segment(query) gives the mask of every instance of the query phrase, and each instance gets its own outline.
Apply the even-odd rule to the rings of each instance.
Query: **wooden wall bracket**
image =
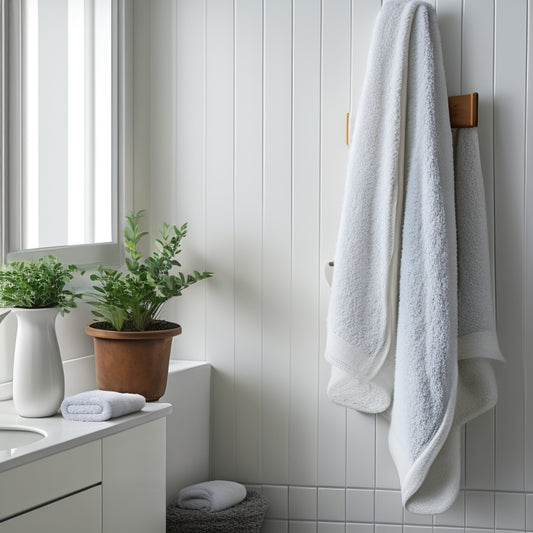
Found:
[[[478,93],[474,92],[469,94],[454,96],[448,98],[449,111],[450,117],[450,123],[452,128],[468,128],[477,127],[478,123]],[[347,113],[345,125],[346,129],[345,141],[347,146],[349,145],[350,139],[350,126],[349,113]]]
[[[478,123],[478,93],[474,92],[469,94],[449,97],[448,101],[449,103],[450,122],[452,128],[468,128],[477,127]]]

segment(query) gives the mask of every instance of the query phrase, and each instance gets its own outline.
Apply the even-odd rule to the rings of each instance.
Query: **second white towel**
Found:
[[[236,482],[220,480],[215,480],[196,484],[184,488],[179,492],[178,499],[178,505],[183,508],[211,512],[220,511],[235,505],[243,501],[247,493],[246,488],[242,485]]]
[[[141,410],[146,404],[145,398],[139,394],[123,393],[101,390],[93,390],[84,392],[65,398],[61,405],[61,413],[65,419],[77,421],[103,421]]]

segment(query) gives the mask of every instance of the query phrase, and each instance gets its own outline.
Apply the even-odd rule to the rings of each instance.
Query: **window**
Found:
[[[125,153],[123,138],[124,97],[124,0],[0,0],[2,30],[2,90],[3,258],[9,260],[33,257],[51,252],[66,261],[89,265],[95,263],[116,264],[122,262],[119,241]]]

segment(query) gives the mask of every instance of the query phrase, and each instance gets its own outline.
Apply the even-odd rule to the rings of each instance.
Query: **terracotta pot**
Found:
[[[181,333],[181,326],[171,329],[150,331],[128,332],[97,329],[88,324],[85,330],[86,334],[93,337],[95,357],[96,379],[98,389],[141,394],[148,401],[156,401],[164,394],[166,387],[172,338]]]

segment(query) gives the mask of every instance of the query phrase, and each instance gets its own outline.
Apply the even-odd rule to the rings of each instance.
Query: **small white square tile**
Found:
[[[383,489],[400,489],[400,484],[396,468],[390,453],[388,441],[389,427],[389,423],[382,417],[378,416],[376,419],[376,487]]]
[[[306,521],[289,521],[289,533],[317,533],[317,523],[313,521],[314,522]]]
[[[374,533],[374,525],[370,523],[347,523],[346,526],[346,533]]]
[[[323,522],[318,522],[318,533],[345,533],[345,523]]]
[[[369,490],[347,489],[346,494],[346,520],[356,522],[374,522],[374,490]]]
[[[433,525],[433,515],[428,515],[412,513],[404,509],[403,522],[404,524],[415,525]]]
[[[325,521],[345,521],[345,502],[346,498],[344,489],[322,488],[318,488],[318,520]]]
[[[532,530],[533,528],[533,494],[526,494],[526,529],[528,530]]]
[[[434,526],[433,529],[433,533],[464,533],[464,528],[454,527],[444,527]]]
[[[265,517],[273,519],[288,519],[288,486],[264,485],[262,488],[262,492],[269,502],[268,508]]]
[[[402,526],[400,525],[382,524],[375,524],[374,528],[374,532],[377,533],[402,533]]]
[[[316,520],[317,516],[317,489],[313,487],[297,487],[291,486],[289,489],[289,518],[292,520]]]
[[[470,528],[494,528],[494,492],[487,492],[467,491],[465,494],[466,518],[466,526]]]
[[[517,493],[495,493],[495,527],[499,529],[510,529],[525,530],[525,495]]]
[[[445,512],[440,514],[434,515],[434,525],[451,526],[464,526],[465,520],[465,493],[461,491],[453,505]]]
[[[277,520],[265,519],[261,529],[261,533],[289,533],[288,524],[287,520]]]
[[[486,529],[470,528],[465,528],[464,531],[466,533],[490,533],[492,532]]]
[[[391,491],[377,490],[375,493],[375,521],[381,523],[401,524],[403,517],[403,509],[401,499],[400,491]]]
[[[403,529],[403,533],[433,533],[432,531],[432,527],[424,526],[408,525],[404,525]]]

